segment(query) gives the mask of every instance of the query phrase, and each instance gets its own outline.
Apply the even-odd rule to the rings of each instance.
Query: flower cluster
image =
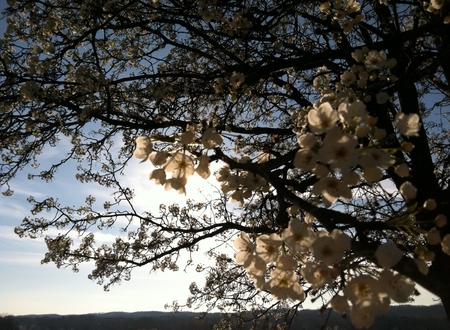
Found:
[[[384,170],[396,165],[396,173],[403,178],[409,176],[409,168],[403,163],[396,164],[396,160],[391,156],[393,150],[382,147],[382,141],[386,136],[386,132],[376,126],[376,118],[370,117],[363,102],[350,95],[339,105],[338,110],[334,110],[330,102],[321,103],[310,109],[307,115],[307,133],[301,134],[298,139],[299,149],[292,163],[296,168],[314,173],[319,179],[312,188],[313,193],[322,197],[323,204],[327,207],[336,202],[339,198],[348,200],[353,197],[349,186],[358,184],[362,177],[369,185],[382,179]],[[396,117],[397,128],[402,136],[415,136],[420,128],[420,123],[416,114],[406,115],[400,112]],[[401,191],[405,199],[414,199],[412,192],[415,188],[408,182]],[[363,146],[359,141],[365,137],[371,144]]]
[[[256,247],[244,231],[233,243],[238,251],[236,255],[236,262],[244,267],[257,289],[270,291],[274,299],[281,300],[289,299],[302,301],[306,298],[300,283],[301,278],[315,288],[320,288],[330,283],[335,274],[333,267],[341,262],[345,253],[351,246],[351,238],[339,230],[334,230],[330,233],[324,232],[314,233],[310,225],[295,218],[290,221],[288,227],[280,234],[261,235],[256,238]]]
[[[360,275],[352,278],[346,285],[343,291],[343,296],[337,295],[331,300],[330,304],[333,310],[340,312],[345,312],[349,306],[348,301],[351,301],[350,312],[350,318],[353,325],[358,328],[370,328],[374,322],[377,311],[386,312],[390,304],[391,299],[397,302],[407,302],[409,297],[415,291],[414,283],[409,279],[399,274],[395,274],[389,270],[383,270],[377,279],[369,275]]]
[[[227,79],[221,78],[217,78],[214,87],[215,93],[221,94],[227,91],[230,96],[230,101],[234,103],[238,100],[238,93],[242,93],[248,95],[252,94],[250,90],[245,82],[245,77],[243,73],[237,72],[233,72]]]
[[[202,145],[206,150],[218,147],[223,141],[222,137],[215,129],[210,127],[203,130],[201,137],[196,140],[197,131],[195,126],[189,125],[187,129],[178,138],[178,142],[183,146],[182,150],[176,149],[170,152],[154,150],[150,136],[140,136],[135,139],[136,147],[133,156],[144,161],[148,160],[157,168],[149,173],[149,179],[160,185],[164,186],[166,190],[173,189],[180,193],[186,193],[186,186],[189,177],[196,173],[205,180],[211,175],[209,167],[209,157],[205,154],[201,154],[196,156],[186,150],[190,144]],[[167,178],[167,173],[170,173],[170,178]]]
[[[364,16],[360,14],[352,15],[360,11],[361,7],[360,3],[355,0],[337,0],[332,2],[324,2],[319,4],[319,10],[322,17],[331,17],[332,20],[340,22],[340,24],[344,32],[349,33],[353,29],[354,25],[359,24],[363,19],[364,21]]]
[[[345,267],[342,263],[346,253],[351,247],[351,238],[340,230],[335,229],[331,233],[323,232],[314,233],[310,225],[295,218],[289,222],[289,227],[282,231],[281,235],[275,234],[256,236],[256,246],[246,233],[242,232],[240,236],[234,240],[234,246],[238,251],[235,256],[236,263],[243,266],[256,289],[270,292],[273,299],[282,300],[304,301],[306,295],[300,283],[308,282],[312,289],[320,290],[333,282],[339,276],[346,282],[341,295],[335,292],[334,296],[329,302],[332,309],[343,314],[350,308],[350,317],[353,325],[359,328],[365,327],[369,328],[373,323],[377,311],[386,311],[392,300],[399,303],[407,301],[415,289],[414,282],[404,276],[393,272],[388,269],[399,261],[403,254],[393,242],[380,245],[375,254],[379,264],[386,268],[380,272],[377,279],[369,275],[355,274],[350,272],[344,273]]]
[[[231,171],[227,165],[218,170],[216,176],[216,180],[221,183],[221,191],[225,194],[230,193],[230,203],[237,203],[239,207],[242,207],[244,203],[244,199],[250,199],[254,191],[261,189],[263,191],[267,191],[268,187],[266,180],[259,175],[246,171]],[[243,162],[249,161],[248,157],[244,157],[240,160]]]
[[[389,270],[403,258],[405,252],[392,242],[387,242],[378,246],[373,255],[376,265],[384,269],[376,278],[346,269],[348,265],[343,261],[351,247],[351,237],[337,229],[330,232],[315,232],[311,225],[294,217],[280,235],[274,234],[256,236],[256,247],[244,232],[234,243],[237,249],[236,262],[245,268],[256,289],[269,291],[275,300],[301,300],[306,298],[300,283],[307,283],[315,290],[324,289],[340,276],[344,284],[330,302],[332,309],[343,313],[349,309],[352,322],[358,328],[369,327],[373,324],[376,312],[387,310],[391,300],[405,303],[414,290],[414,284],[410,279]],[[358,185],[363,180],[370,185],[381,180],[386,170],[393,168],[398,177],[407,178],[411,174],[408,165],[392,156],[397,151],[410,152],[414,146],[405,140],[400,148],[385,148],[386,130],[377,127],[377,118],[371,117],[366,109],[365,104],[350,87],[354,83],[359,89],[364,88],[369,80],[381,79],[394,81],[396,77],[380,78],[379,70],[389,70],[396,65],[395,59],[387,59],[385,52],[362,49],[352,54],[354,60],[364,64],[351,71],[346,71],[341,77],[341,85],[336,93],[327,87],[330,77],[320,73],[313,86],[323,95],[322,100],[306,111],[300,111],[295,121],[303,126],[295,130],[298,135],[298,150],[293,160],[294,168],[312,173],[319,179],[312,186],[311,193],[321,198],[323,205],[329,207],[339,199],[352,199],[352,186]],[[399,138],[418,136],[421,126],[418,115],[399,112],[394,117]],[[223,183],[223,192],[231,190],[239,191],[239,176],[231,174],[228,168],[223,168],[216,178]],[[417,190],[411,182],[405,180],[398,191],[407,203],[416,199]],[[427,233],[428,243],[441,244],[443,251],[449,251],[450,235],[442,242],[438,231]],[[430,253],[422,252],[423,258],[415,250],[417,267],[425,273],[428,268],[427,263],[430,259]],[[376,96],[377,103],[384,104],[390,97],[379,92]],[[433,202],[428,200],[424,208],[433,209]],[[242,197],[231,199],[242,205]],[[368,103],[367,95],[360,94]]]
[[[446,2],[449,2],[446,0],[430,0],[428,1],[424,1],[423,4],[424,6],[428,12],[436,14],[440,14],[441,10]],[[444,17],[443,21],[445,24],[449,24],[450,22],[450,15],[448,15]]]

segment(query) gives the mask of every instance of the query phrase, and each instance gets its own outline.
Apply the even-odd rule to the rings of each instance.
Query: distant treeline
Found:
[[[117,312],[115,313],[75,315],[33,315],[0,317],[0,330],[192,330],[208,330],[213,329],[214,325],[220,323],[221,315],[217,313],[208,314],[200,324],[196,319],[200,314],[187,312],[170,313],[158,312],[147,312],[127,313]],[[391,307],[388,313],[379,314],[372,329],[381,330],[450,330],[450,324],[441,305],[434,306],[397,306]],[[351,330],[355,329],[346,317],[332,312],[327,321],[328,313],[320,314],[315,310],[301,310],[293,321],[291,329],[296,330],[316,330],[320,329],[339,330]],[[247,324],[243,329],[250,329],[251,324]],[[261,325],[258,329],[264,330],[266,325]]]

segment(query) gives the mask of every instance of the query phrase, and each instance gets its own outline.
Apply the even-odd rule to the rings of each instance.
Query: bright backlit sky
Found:
[[[75,314],[120,311],[132,312],[137,311],[164,310],[164,304],[177,300],[183,304],[188,296],[190,282],[197,281],[201,287],[204,280],[193,270],[186,273],[181,270],[177,272],[167,271],[151,275],[146,267],[133,271],[132,280],[113,287],[110,292],[104,292],[103,287],[87,279],[92,265],[81,265],[79,273],[74,273],[69,269],[58,269],[52,264],[41,265],[40,261],[44,256],[46,248],[43,238],[33,240],[26,238],[21,239],[12,231],[29,212],[29,205],[25,200],[31,195],[40,200],[50,196],[58,197],[62,205],[81,205],[86,195],[95,195],[100,202],[110,199],[110,192],[93,185],[80,184],[75,181],[73,168],[69,168],[59,172],[56,181],[48,185],[39,180],[29,181],[26,176],[28,169],[19,175],[11,184],[11,188],[16,193],[11,197],[0,196],[0,314],[10,314],[14,315],[55,313],[60,314]],[[136,206],[142,210],[157,208],[160,203],[170,203],[176,201],[182,204],[184,197],[172,192],[164,192],[163,188],[155,185],[146,178],[150,168],[149,163],[141,164],[133,158],[123,182],[135,188],[137,197]],[[193,197],[192,193],[202,189],[207,193],[212,189],[207,182],[198,179],[188,185],[189,197]],[[64,151],[64,143],[58,148],[48,149],[41,160],[41,164],[46,164],[58,153]],[[422,294],[415,303],[427,305],[435,303],[432,296],[421,289]],[[102,235],[105,243],[113,241],[115,235]],[[304,308],[313,308],[312,304],[306,302]],[[0,11],[6,4],[0,0]],[[2,31],[4,21],[0,21],[0,34]],[[198,261],[209,261],[202,255]]]
[[[19,225],[22,219],[29,214],[29,205],[25,200],[31,195],[40,200],[50,196],[58,196],[61,205],[81,205],[85,197],[90,194],[97,197],[100,203],[110,199],[109,192],[93,185],[77,184],[72,171],[61,171],[54,183],[47,184],[39,180],[28,181],[25,171],[12,182],[11,189],[15,191],[12,197],[0,196],[0,284],[0,312],[16,315],[23,314],[61,313],[59,314],[122,311],[164,310],[164,303],[170,303],[174,300],[184,303],[188,295],[189,284],[195,280],[202,284],[202,278],[194,271],[185,273],[181,270],[175,273],[170,271],[149,275],[149,269],[142,268],[132,273],[132,280],[114,287],[108,292],[103,292],[103,287],[86,278],[92,269],[92,265],[81,266],[79,273],[73,273],[71,269],[57,269],[54,264],[39,264],[44,255],[47,249],[42,239],[19,238],[13,231],[14,227]],[[147,178],[151,163],[139,164],[139,160],[133,159],[128,172],[134,174],[124,178],[124,183],[130,183],[137,191],[136,205],[138,209],[157,208],[160,204],[168,201],[183,204],[185,197],[172,192],[165,192],[163,187],[154,185]],[[115,234],[101,235],[100,240],[106,243],[114,242]],[[198,182],[202,184],[204,189],[209,189],[209,184],[198,177]],[[193,181],[191,194],[198,189]]]

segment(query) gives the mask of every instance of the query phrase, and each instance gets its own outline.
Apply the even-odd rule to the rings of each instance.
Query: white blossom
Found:
[[[164,152],[158,151],[154,151],[152,152],[151,152],[148,158],[152,163],[155,166],[160,166],[164,165],[167,161],[167,154]]]
[[[405,136],[416,136],[420,135],[418,133],[421,127],[420,119],[418,115],[416,114],[411,114],[407,115],[402,112],[399,112],[396,114],[395,121],[398,129],[400,133],[401,134]]]
[[[139,159],[147,160],[147,159],[152,151],[152,143],[149,137],[147,136],[140,136],[135,140],[136,144],[136,148],[133,154],[133,156]]]
[[[368,113],[365,107],[364,103],[358,100],[349,104],[348,100],[340,104],[338,108],[339,118],[340,116],[341,121],[345,122],[345,124],[352,127],[356,127],[366,120],[368,116]]]
[[[248,268],[253,260],[254,256],[255,249],[253,244],[248,236],[245,232],[241,232],[240,236],[236,238],[233,242],[234,246],[238,251],[235,257],[237,265],[241,265],[245,268]]]
[[[432,245],[436,245],[440,243],[441,243],[441,239],[439,230],[435,227],[432,228],[432,229],[427,232],[425,236],[428,243],[428,244]]]
[[[354,135],[343,133],[337,127],[330,130],[325,137],[322,148],[319,149],[318,154],[318,160],[325,164],[329,164],[332,170],[335,170],[341,173],[345,173],[349,171],[349,169],[357,164],[359,159],[360,151],[357,147],[358,141],[357,137]]]
[[[382,51],[371,50],[366,56],[364,63],[369,69],[376,70],[383,68],[385,64],[386,60],[386,54]]]
[[[284,229],[281,235],[282,239],[288,247],[288,248],[294,252],[304,252],[308,251],[315,238],[315,235],[310,226],[302,222],[298,219],[292,219],[289,223],[288,228]]]
[[[387,242],[389,243],[380,244],[377,248],[374,254],[378,264],[382,267],[387,268],[391,268],[399,262],[403,256],[403,251],[400,250],[396,244],[392,242]]]
[[[210,176],[211,172],[209,166],[209,158],[207,155],[203,154],[202,154],[199,159],[199,163],[196,169],[195,168],[195,173],[197,173],[201,178],[206,179]]]
[[[448,235],[445,235],[441,242],[442,251],[448,255],[450,255],[450,234],[446,234]]]
[[[187,177],[191,176],[194,172],[194,166],[193,161],[191,157],[183,153],[177,152],[179,153],[174,154],[171,158],[167,163],[164,169],[165,169],[166,172],[172,172],[172,176],[176,176],[178,172],[179,173],[183,176]]]
[[[447,224],[447,217],[443,214],[438,214],[434,220],[436,227],[441,228]]]
[[[164,185],[166,181],[166,172],[162,169],[156,169],[149,173],[149,179],[155,181],[155,183],[160,185]]]
[[[331,271],[329,267],[323,264],[314,263],[314,262],[307,261],[301,269],[301,273],[304,279],[309,283],[315,288],[321,288],[327,284],[331,283],[332,280]]]
[[[416,198],[417,190],[409,181],[405,181],[400,187],[399,190],[403,197],[408,201],[408,200],[412,200]]]
[[[279,235],[275,234],[271,234],[269,235],[262,235],[257,238],[256,243],[257,244],[256,249],[256,254],[263,259],[266,263],[273,262],[278,258],[279,252],[280,246],[281,248],[282,241]]]
[[[343,314],[348,310],[349,306],[347,298],[344,296],[336,295],[331,299],[330,304],[331,308],[335,311],[340,313]]]
[[[206,149],[212,149],[217,147],[221,145],[223,141],[223,139],[221,135],[217,133],[215,129],[213,128],[209,128],[207,129],[206,129],[202,136],[201,141],[201,142]]]
[[[380,281],[385,283],[388,295],[393,300],[398,303],[403,303],[408,302],[409,297],[413,293],[415,289],[415,285],[413,281],[406,277],[398,273],[394,275],[392,271],[385,269],[380,275]]]
[[[327,102],[322,104],[317,108],[311,109],[308,113],[308,121],[310,129],[313,133],[318,135],[323,133],[335,126],[336,123],[339,118],[338,116],[338,112],[332,108],[330,103]]]
[[[302,149],[298,150],[294,158],[293,165],[297,168],[301,169],[305,171],[310,171],[315,167],[317,160],[317,154],[309,149]]]
[[[317,195],[322,195],[325,206],[329,206],[337,201],[338,198],[340,198],[348,200],[352,198],[352,193],[349,187],[337,179],[332,177],[325,177],[317,181],[313,186],[312,192]]]
[[[298,138],[298,143],[302,148],[306,148],[310,149],[314,147],[317,143],[317,139],[315,135],[311,133],[308,132],[308,133],[300,135]]]
[[[298,276],[291,271],[283,270],[276,268],[270,272],[270,280],[266,284],[266,288],[270,291],[273,298],[277,300],[283,300],[290,299],[294,301],[303,301],[306,297],[304,292],[302,288],[298,282]]]
[[[372,304],[368,301],[364,301],[363,303],[356,305],[352,305],[350,311],[350,318],[352,325],[359,329],[366,328],[371,328],[375,320],[375,315],[376,317],[377,310],[376,306]]]

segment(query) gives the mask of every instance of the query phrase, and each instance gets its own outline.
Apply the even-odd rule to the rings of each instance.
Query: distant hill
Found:
[[[174,313],[150,311],[129,313],[121,312],[114,312],[98,314],[68,315],[59,315],[55,314],[11,316],[0,318],[0,330],[7,330],[189,330],[193,329],[198,330],[213,329],[214,324],[219,324],[221,317],[220,313],[210,313],[204,318],[202,323],[198,323],[195,318],[202,314],[189,312],[182,312]],[[407,306],[392,306],[387,313],[379,313],[373,326],[373,330],[450,330],[450,323],[447,319],[442,305],[429,306]],[[331,313],[327,323],[328,311],[321,315],[315,310],[300,310],[292,322],[292,330],[316,330],[326,326],[322,329],[345,330],[351,330],[355,329],[348,318],[337,313]],[[267,325],[261,324],[256,329],[266,329]],[[243,329],[249,329],[251,325],[247,324]],[[270,323],[275,324],[275,319]]]

